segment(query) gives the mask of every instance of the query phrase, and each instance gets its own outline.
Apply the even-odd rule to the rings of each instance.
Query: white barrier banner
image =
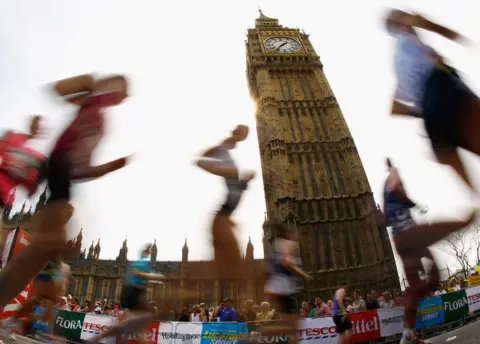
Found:
[[[471,313],[480,310],[480,285],[474,287],[465,289],[468,301],[469,312]]]
[[[165,344],[169,344],[173,342],[174,338],[174,327],[175,327],[177,323],[175,322],[161,322],[159,325],[159,332],[158,339],[157,343]]]
[[[336,344],[338,340],[338,335],[336,332],[336,328],[332,318],[330,317],[326,317],[324,318],[316,318],[300,319],[298,326],[298,333],[297,338],[298,342],[304,341],[308,341],[309,344]]]
[[[178,322],[174,324],[173,335],[173,339],[171,343],[176,344],[199,344],[201,340],[203,325],[202,323],[182,323]]]
[[[382,308],[377,310],[377,312],[380,324],[380,329],[381,337],[385,337],[398,334],[398,333],[402,333],[403,330],[404,308]]]
[[[86,314],[83,323],[80,339],[87,340],[99,335],[108,331],[108,329],[116,324],[116,318],[108,316],[103,316],[90,314]],[[103,339],[100,343],[115,343],[115,338],[110,338],[110,340]]]

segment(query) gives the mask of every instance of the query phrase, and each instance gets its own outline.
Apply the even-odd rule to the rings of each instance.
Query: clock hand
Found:
[[[276,51],[285,45],[289,43],[287,42],[285,42],[283,43],[274,50],[275,51]]]

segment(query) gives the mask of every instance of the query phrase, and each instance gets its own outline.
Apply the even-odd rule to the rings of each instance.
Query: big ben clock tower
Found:
[[[267,17],[260,10],[260,17],[256,20],[255,28],[248,30],[247,51],[247,76],[251,95],[256,104],[257,127],[267,209],[267,219],[264,225],[264,240],[267,242],[275,237],[270,225],[273,221],[284,223],[296,230],[299,240],[299,256],[302,267],[315,278],[301,286],[308,296],[324,295],[330,298],[333,291],[341,281],[347,281],[352,288],[359,288],[363,291],[399,286],[397,272],[392,250],[385,225],[381,220],[363,166],[351,134],[332,90],[323,71],[323,66],[306,33],[281,26],[277,19]]]

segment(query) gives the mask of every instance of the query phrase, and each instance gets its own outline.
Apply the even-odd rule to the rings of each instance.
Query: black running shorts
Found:
[[[274,303],[278,304],[280,308],[280,313],[287,314],[294,314],[295,310],[296,306],[295,308],[296,303],[293,295],[283,295],[279,296],[275,296],[274,299]]]
[[[349,319],[348,320],[348,316],[338,315],[333,317],[333,320],[336,326],[336,330],[338,334],[342,334],[352,329],[352,325]]]
[[[147,293],[145,288],[129,285],[124,285],[122,291],[121,300],[121,304],[122,308],[125,308],[134,311],[148,311],[149,307],[147,300]]]
[[[422,108],[425,127],[434,148],[453,147],[462,147],[463,143],[462,132],[462,126],[466,116],[470,102],[477,97],[462,81],[453,68],[447,68],[448,70],[436,68],[429,77],[425,85],[424,94],[421,106]]]
[[[218,214],[221,215],[230,216],[235,210],[239,204],[241,200],[243,193],[247,188],[247,182],[242,183],[238,182],[239,183],[228,185],[227,182],[228,191],[227,196],[225,201],[220,208]]]
[[[70,201],[71,193],[71,166],[68,159],[66,151],[57,150],[52,153],[48,161],[48,167],[46,173],[47,182],[50,192],[50,196],[48,202],[63,200]]]

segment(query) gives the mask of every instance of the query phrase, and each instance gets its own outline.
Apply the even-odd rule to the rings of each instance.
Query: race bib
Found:
[[[42,167],[45,161],[45,157],[37,152],[25,147],[8,147],[1,153],[0,162],[0,169],[7,173],[11,178],[24,185],[30,187],[36,184],[40,177]]]

